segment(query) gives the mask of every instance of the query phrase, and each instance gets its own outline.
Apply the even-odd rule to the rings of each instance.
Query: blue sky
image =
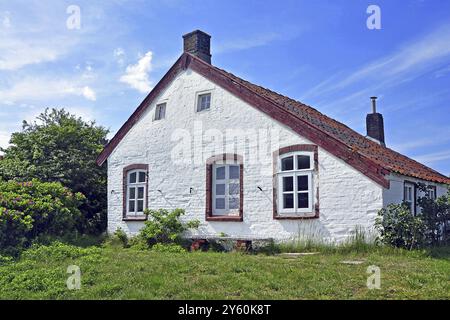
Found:
[[[384,114],[387,145],[445,174],[450,175],[450,1],[432,0],[408,0],[258,1],[183,1],[179,0],[147,1],[112,0],[108,1],[36,1],[0,0],[0,146],[6,146],[11,132],[19,130],[23,119],[31,120],[46,107],[64,107],[72,112],[110,128],[113,134],[118,129],[181,53],[182,35],[195,29],[201,29],[212,35],[212,59],[214,64],[248,80],[299,100],[365,134],[365,116],[370,110],[370,96],[379,96],[378,109]],[[368,30],[366,9],[373,3],[381,8],[381,30]],[[68,29],[66,23],[70,15],[66,12],[68,5],[77,5],[81,11],[81,25],[79,29]]]

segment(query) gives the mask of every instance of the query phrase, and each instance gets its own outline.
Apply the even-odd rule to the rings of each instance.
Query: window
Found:
[[[410,209],[411,213],[415,214],[416,212],[415,207],[416,209],[416,194],[415,185],[414,183],[405,181],[404,186],[404,202],[407,203]]]
[[[241,157],[233,154],[225,154],[212,157],[207,161],[206,182],[206,203],[206,220],[225,221],[243,221],[243,166]]]
[[[234,212],[237,216],[238,214],[240,198],[240,168],[238,164],[215,164],[213,167],[213,215],[228,215]]]
[[[436,186],[428,186],[427,195],[429,199],[436,200],[437,198],[436,190]]]
[[[124,219],[145,219],[144,211],[147,207],[148,172],[148,165],[142,164],[135,164],[124,168],[124,205]]]
[[[313,213],[313,186],[314,158],[314,153],[310,152],[300,151],[298,152],[293,152],[281,155],[279,158],[278,169],[278,213],[297,214]]]
[[[166,104],[167,103],[157,104],[155,111],[155,120],[160,120],[165,118]]]
[[[200,94],[198,95],[197,106],[197,112],[203,111],[204,110],[208,110],[210,109],[211,101],[211,93],[207,93],[205,94]]]

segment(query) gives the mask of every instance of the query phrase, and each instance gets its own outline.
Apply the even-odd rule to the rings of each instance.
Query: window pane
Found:
[[[136,172],[134,172],[130,174],[129,179],[129,183],[136,183]]]
[[[135,212],[135,201],[129,201],[129,212]]]
[[[239,207],[239,198],[230,198],[229,201],[229,209],[238,209]]]
[[[308,176],[297,176],[297,185],[298,191],[308,191]]]
[[[298,208],[308,208],[309,206],[309,204],[308,193],[298,193]]]
[[[139,172],[139,182],[145,182],[145,176],[146,176],[145,172]]]
[[[164,103],[165,104],[160,104],[156,106],[155,115],[155,120],[160,120],[165,118],[165,114],[166,104]]]
[[[223,198],[216,198],[216,209],[225,209],[225,199]]]
[[[138,199],[143,199],[144,197],[144,187],[139,187],[138,190]]]
[[[240,185],[238,184],[229,184],[229,194],[232,195],[236,195],[240,193]]]
[[[225,195],[225,184],[216,184],[216,195]]]
[[[211,95],[209,94],[198,95],[198,104],[197,111],[200,111],[205,110],[210,108]]]
[[[289,191],[293,191],[293,177],[283,177],[283,190],[284,192]]]
[[[282,162],[281,167],[282,165],[282,171],[284,171],[293,170],[294,168],[293,161],[293,157],[288,157],[283,159],[282,158]]]
[[[232,179],[238,179],[240,178],[239,173],[239,166],[235,165],[231,165],[230,167],[229,165],[229,178]]]
[[[298,156],[297,157],[297,169],[301,170],[302,169],[310,169],[310,156],[300,155]]]
[[[292,194],[284,194],[283,197],[283,208],[287,209],[288,208],[294,208],[294,195]]]
[[[129,199],[135,199],[135,188],[130,188],[129,191]]]
[[[143,212],[144,202],[143,200],[138,200],[137,203],[137,212]]]
[[[224,166],[216,168],[216,180],[221,180],[225,179],[225,167]]]

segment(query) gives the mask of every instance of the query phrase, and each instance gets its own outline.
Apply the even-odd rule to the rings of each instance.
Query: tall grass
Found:
[[[326,240],[316,237],[314,233],[310,234],[299,233],[295,239],[278,243],[276,245],[279,252],[291,253],[306,252],[338,253],[349,253],[353,252],[358,253],[366,253],[380,247],[375,244],[373,237],[368,235],[366,231],[361,227],[356,227],[351,236],[344,240],[339,242],[335,241]]]

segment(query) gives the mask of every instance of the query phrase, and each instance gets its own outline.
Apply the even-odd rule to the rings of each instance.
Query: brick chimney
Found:
[[[382,114],[377,113],[376,107],[376,103],[377,97],[371,97],[372,103],[372,113],[367,115],[366,119],[367,133],[367,137],[379,143],[383,146],[385,146],[384,126],[384,122]]]
[[[206,62],[211,64],[210,42],[211,36],[204,32],[199,30],[196,30],[184,35],[183,34],[184,46],[184,52],[186,52],[196,56]]]

